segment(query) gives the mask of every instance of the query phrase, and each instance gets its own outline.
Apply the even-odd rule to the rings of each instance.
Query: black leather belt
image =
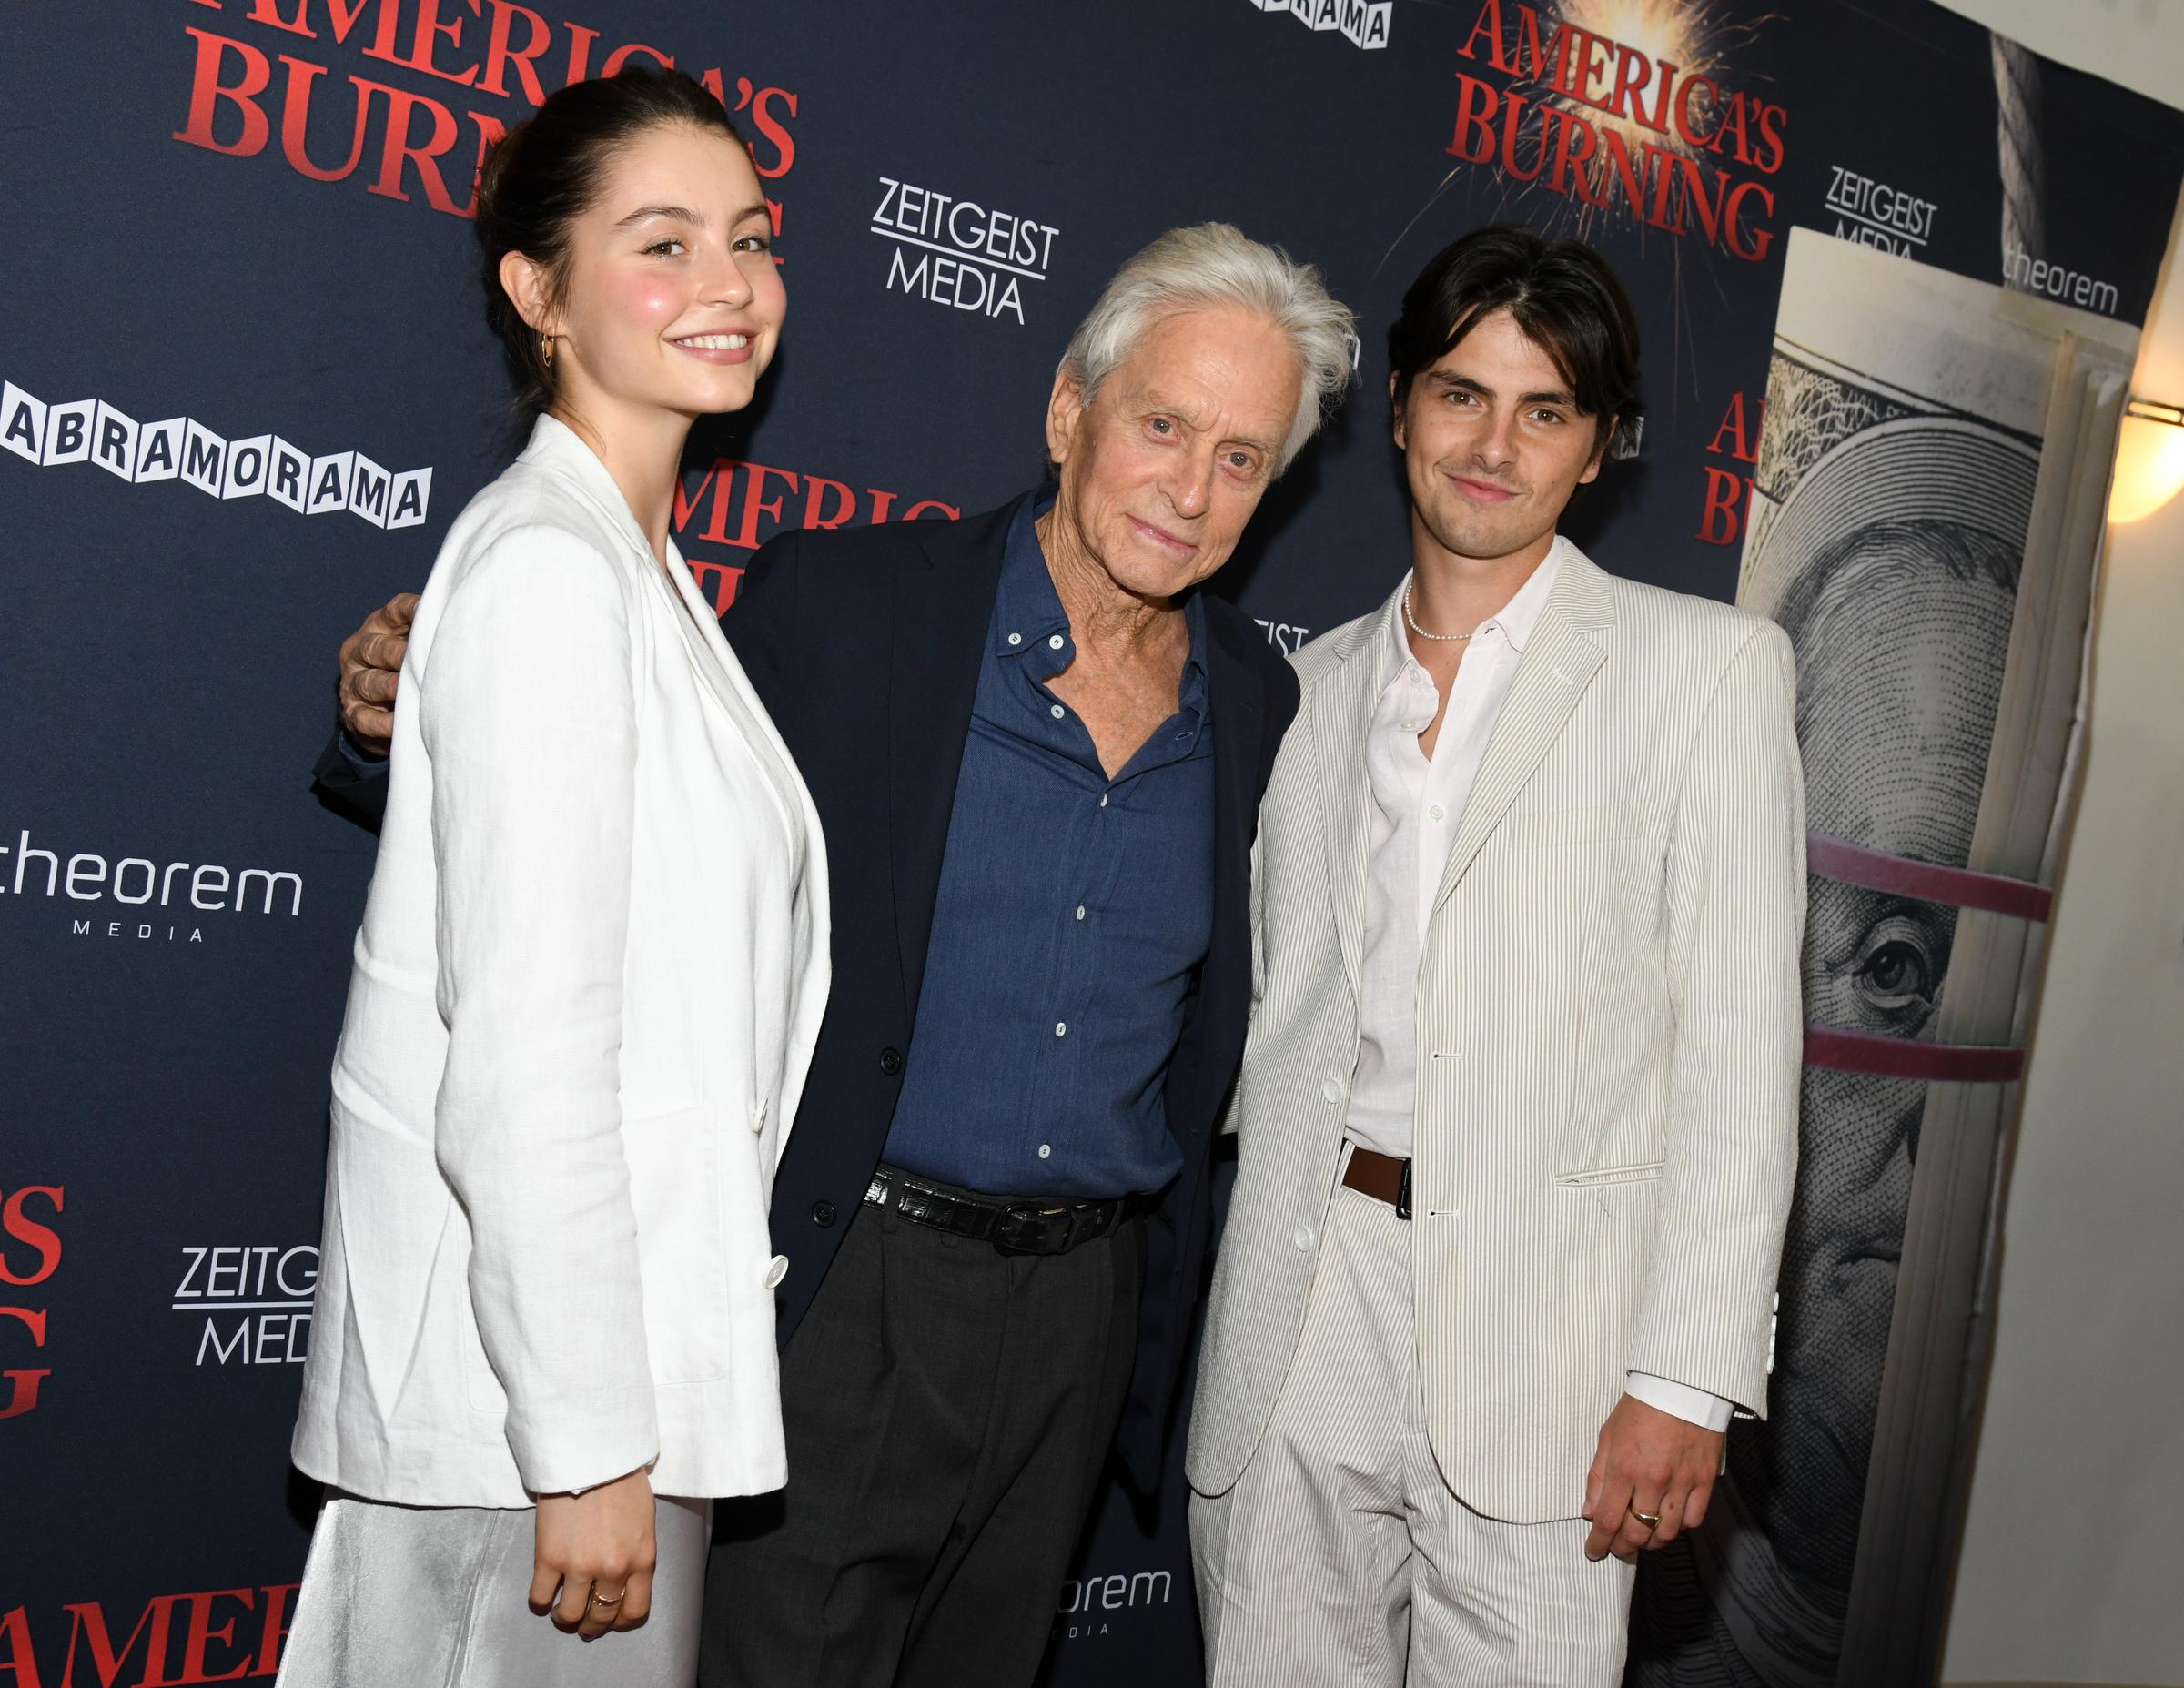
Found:
[[[1116,1231],[1128,1219],[1147,1211],[1149,1199],[1140,1195],[1073,1202],[1011,1201],[939,1185],[885,1164],[877,1168],[864,1198],[866,1203],[896,1211],[911,1222],[988,1243],[1004,1254],[1057,1255]]]

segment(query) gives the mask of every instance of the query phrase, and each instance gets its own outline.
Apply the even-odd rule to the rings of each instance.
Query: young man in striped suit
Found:
[[[1190,1440],[1194,1551],[1213,1683],[1616,1683],[1635,1558],[1701,1519],[1734,1410],[1764,1412],[1772,1295],[1795,1162],[1804,885],[1802,795],[1789,642],[1764,620],[1607,575],[1555,531],[1564,507],[1636,419],[1636,325],[1615,276],[1589,247],[1493,227],[1456,241],[1419,276],[1390,335],[1394,430],[1411,497],[1412,571],[1382,608],[1321,638],[1297,659],[1303,696],[1262,806],[1255,887],[1254,1017],[1232,1112],[1241,1167],[1213,1292]]]

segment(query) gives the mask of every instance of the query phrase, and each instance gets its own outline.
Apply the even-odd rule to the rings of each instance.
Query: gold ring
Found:
[[[596,1604],[612,1608],[619,1605],[626,1597],[626,1590],[622,1592],[611,1597],[602,1594],[594,1589],[590,1597],[590,1603]]]
[[[1628,1508],[1632,1516],[1647,1526],[1649,1530],[1657,1530],[1662,1522],[1661,1513],[1649,1513],[1640,1511],[1633,1504]]]

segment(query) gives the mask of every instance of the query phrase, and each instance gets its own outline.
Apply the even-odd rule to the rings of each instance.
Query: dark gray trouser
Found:
[[[1128,1388],[1144,1263],[1142,1219],[1059,1257],[1011,1256],[862,1205],[816,1297],[784,1353],[783,1383],[789,1480],[781,1495],[718,1502],[700,1655],[700,1688],[960,1688],[966,1683],[1009,1688],[1032,1682],[1054,1622],[1058,1595]]]

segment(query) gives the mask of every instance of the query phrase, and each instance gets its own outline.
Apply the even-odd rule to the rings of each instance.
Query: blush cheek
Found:
[[[669,278],[653,274],[626,272],[609,277],[602,290],[604,303],[614,317],[632,328],[655,335],[667,329],[685,308],[684,289],[679,288]]]

